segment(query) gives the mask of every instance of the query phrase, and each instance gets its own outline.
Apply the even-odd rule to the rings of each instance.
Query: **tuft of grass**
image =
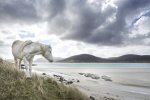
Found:
[[[33,78],[27,78],[25,77],[25,73],[17,70],[14,66],[14,64],[8,62],[1,59],[0,60],[0,100],[88,100],[88,98],[77,89],[75,87],[71,87],[63,85],[62,83],[58,83],[54,80],[50,78],[44,79],[44,77],[38,76],[35,74],[31,77]]]

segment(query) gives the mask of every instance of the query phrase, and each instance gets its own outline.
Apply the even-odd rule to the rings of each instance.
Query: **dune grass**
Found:
[[[0,100],[88,100],[86,96],[83,94],[77,89],[73,87],[66,86],[60,83],[58,83],[52,79],[50,78],[44,79],[44,77],[33,75],[32,78],[26,78],[24,72],[23,72],[16,70],[16,69],[13,64],[8,62],[1,59],[0,60]]]

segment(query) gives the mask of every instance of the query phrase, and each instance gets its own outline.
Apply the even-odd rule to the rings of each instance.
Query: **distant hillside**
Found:
[[[125,55],[118,57],[116,57],[111,60],[113,62],[125,62],[138,63],[138,62],[141,63],[145,63],[143,62],[149,63],[150,61],[150,55],[139,55],[131,54],[127,54],[129,55]]]
[[[95,63],[93,62],[102,63],[106,63],[104,62],[109,63],[150,63],[150,55],[139,55],[129,54],[117,57],[107,58],[108,59],[97,57],[92,55],[86,54],[82,54],[78,55],[72,56],[71,57],[58,61],[59,62],[74,63],[87,63],[85,62],[93,63],[91,62]]]
[[[81,63],[84,62],[82,63],[87,62],[106,62],[107,60],[106,59],[97,57],[92,55],[86,54],[80,54],[82,55],[78,55],[72,56],[68,58],[58,61],[59,62],[64,62],[75,63],[79,63],[77,62]]]

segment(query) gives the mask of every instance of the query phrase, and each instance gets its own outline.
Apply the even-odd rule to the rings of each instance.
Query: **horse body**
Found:
[[[25,41],[21,41],[17,40],[13,42],[12,47],[12,53],[14,57],[16,68],[17,66],[20,70],[21,68],[21,61],[23,60],[25,65],[27,74],[28,74],[28,71],[30,76],[31,76],[32,65],[33,59],[35,55],[41,55],[45,57],[49,62],[52,62],[53,60],[51,51],[52,51],[51,47],[47,45],[42,44],[37,42],[33,42],[29,40],[24,42]]]
[[[13,56],[19,59],[22,59],[24,56],[22,51],[24,50],[24,47],[32,43],[33,42],[29,40],[24,42],[25,41],[21,41],[17,40],[13,42],[12,47],[12,52]]]

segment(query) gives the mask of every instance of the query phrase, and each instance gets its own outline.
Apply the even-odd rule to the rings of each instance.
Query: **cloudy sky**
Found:
[[[53,51],[53,56],[58,57],[66,57],[78,54],[86,53],[101,57],[106,57],[119,56],[125,54],[140,54],[144,55],[146,54],[150,54],[150,0],[0,0],[0,57],[7,58],[12,58],[11,49],[11,45],[14,40],[28,40],[37,41],[46,44],[51,44]]]

